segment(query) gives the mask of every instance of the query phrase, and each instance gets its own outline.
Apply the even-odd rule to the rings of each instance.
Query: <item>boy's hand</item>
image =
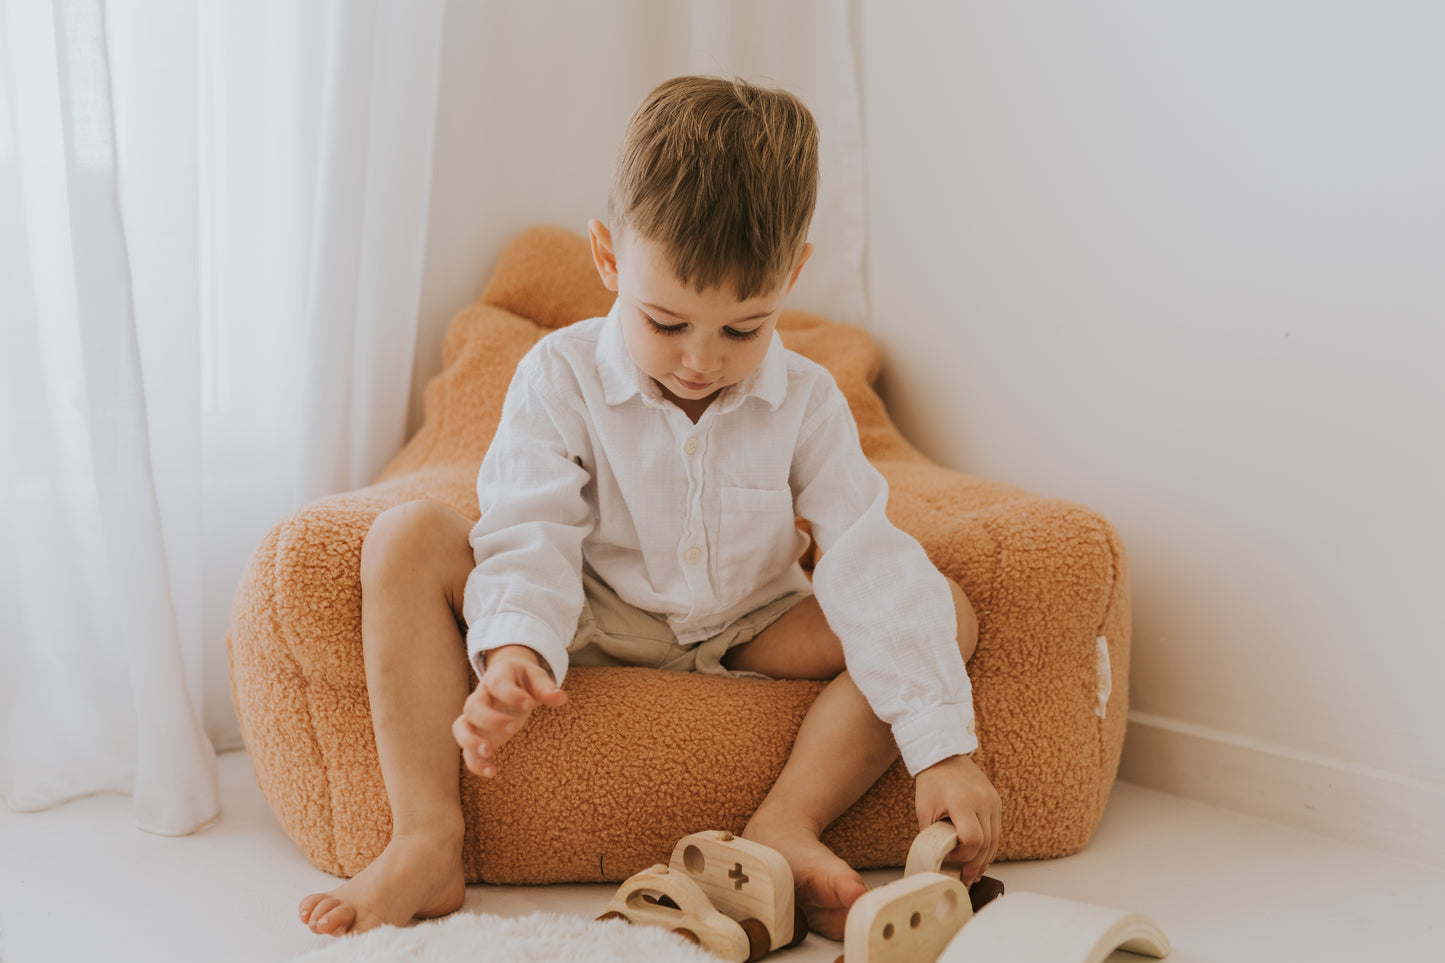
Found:
[[[512,645],[500,647],[488,653],[486,670],[476,688],[467,699],[462,713],[453,724],[453,735],[463,751],[463,759],[468,769],[483,777],[493,777],[496,771],[494,753],[522,728],[536,705],[562,706],[568,697],[541,665],[539,656],[529,647]]]
[[[947,862],[964,864],[960,876],[963,883],[970,886],[982,876],[997,854],[1001,836],[1001,802],[997,791],[970,757],[959,755],[941,761],[919,773],[915,780],[917,816],[921,830],[941,819],[948,818],[953,824],[959,843],[946,858]]]

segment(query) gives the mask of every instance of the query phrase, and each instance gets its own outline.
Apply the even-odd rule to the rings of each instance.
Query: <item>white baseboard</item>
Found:
[[[1148,713],[1130,712],[1119,777],[1125,781],[1208,803],[1435,866],[1445,867],[1445,785],[1366,767]]]

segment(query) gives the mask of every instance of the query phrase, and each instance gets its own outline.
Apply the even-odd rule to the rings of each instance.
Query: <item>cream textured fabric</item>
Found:
[[[547,963],[634,963],[642,959],[654,963],[716,963],[718,957],[659,927],[632,926],[620,920],[596,921],[561,914],[537,913],[515,919],[461,911],[446,918],[405,927],[385,926],[362,934],[343,937],[331,945],[298,958],[293,963]]]

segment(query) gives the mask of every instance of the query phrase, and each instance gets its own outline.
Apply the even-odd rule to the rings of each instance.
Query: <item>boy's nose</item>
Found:
[[[684,365],[700,375],[714,374],[719,365],[719,357],[717,353],[704,345],[697,345],[685,350],[682,359]]]

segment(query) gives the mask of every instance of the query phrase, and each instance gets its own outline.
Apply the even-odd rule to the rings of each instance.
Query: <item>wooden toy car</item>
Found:
[[[934,872],[919,872],[862,895],[850,908],[845,924],[844,955],[838,959],[847,963],[922,963],[934,961],[973,914],[967,889],[959,879]]]
[[[675,872],[684,872],[696,882],[718,910],[743,925],[753,939],[755,948],[763,946],[761,954],[801,942],[807,935],[806,923],[800,908],[795,907],[793,877],[785,858],[775,850],[724,831],[705,831],[686,836],[674,847],[669,866]],[[759,924],[764,932],[756,932]]]
[[[675,847],[668,867],[658,864],[627,879],[599,919],[622,918],[633,924],[660,926],[695,940],[712,953],[740,963],[759,959],[771,951],[802,942],[808,931],[801,911],[794,905],[792,872],[783,856],[766,846],[720,831],[706,831],[685,836]]]
[[[632,924],[663,927],[687,938],[723,959],[738,963],[757,958],[752,955],[752,942],[742,925],[717,911],[697,884],[684,873],[673,872],[660,863],[627,878],[598,920],[620,918]]]
[[[921,832],[910,849],[903,878],[864,895],[852,906],[845,925],[845,954],[835,963],[971,963],[975,961],[1008,960],[1012,963],[1103,963],[1115,949],[1163,959],[1170,951],[1169,941],[1157,924],[1146,916],[1028,892],[993,902],[1003,891],[1003,883],[985,876],[966,891],[957,876],[937,872],[958,842],[951,823],[942,820]]]
[[[965,887],[956,872],[942,873],[947,855],[959,844],[952,822],[941,820],[921,831],[909,849],[903,878],[865,894],[851,907],[845,925],[845,952],[839,963],[933,963],[978,910],[1002,894],[1004,886],[1000,881],[984,876],[972,887]]]

